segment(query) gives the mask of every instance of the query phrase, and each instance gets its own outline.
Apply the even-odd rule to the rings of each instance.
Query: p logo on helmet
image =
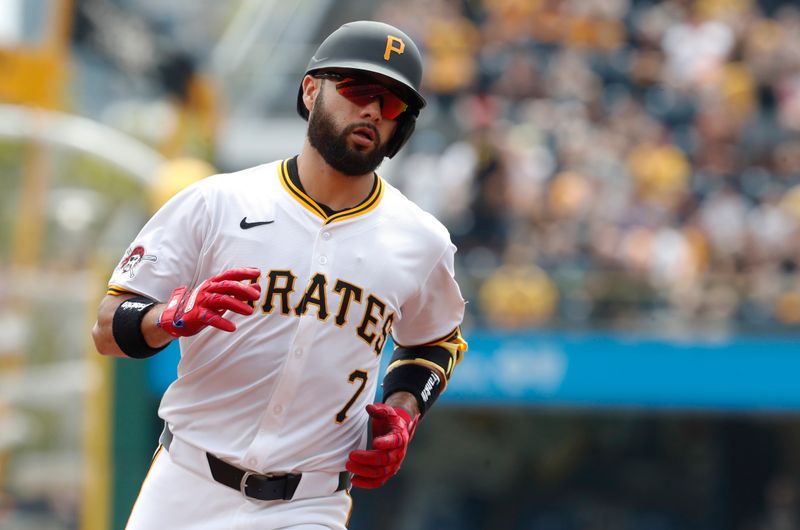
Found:
[[[404,53],[405,47],[405,43],[402,39],[392,35],[387,35],[387,39],[386,44],[384,55],[384,60],[389,61],[392,51],[399,55]],[[398,48],[393,46],[398,43]]]

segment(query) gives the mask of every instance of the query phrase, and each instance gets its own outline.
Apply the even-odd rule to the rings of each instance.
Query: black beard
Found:
[[[359,176],[371,173],[381,164],[387,152],[386,146],[382,144],[380,135],[376,127],[369,123],[359,123],[350,125],[338,134],[331,115],[324,110],[322,103],[322,92],[320,92],[314,107],[309,117],[308,136],[310,144],[318,151],[328,165],[344,175],[353,176]],[[365,152],[361,152],[348,146],[347,139],[351,132],[360,127],[369,127],[374,134],[378,145],[372,150]]]

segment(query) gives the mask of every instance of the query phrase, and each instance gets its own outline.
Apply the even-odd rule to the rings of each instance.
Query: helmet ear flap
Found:
[[[397,119],[397,126],[393,135],[387,147],[387,151],[386,156],[391,159],[401,148],[407,141],[414,131],[417,117],[417,112],[407,112]]]

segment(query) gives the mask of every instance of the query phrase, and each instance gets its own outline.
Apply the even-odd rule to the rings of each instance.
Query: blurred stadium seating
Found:
[[[789,2],[758,5],[751,1],[635,2],[623,1],[537,1],[433,2],[427,17],[415,15],[423,7],[386,3],[377,15],[407,28],[424,41],[429,60],[427,81],[434,109],[413,153],[404,161],[409,188],[422,188],[416,196],[448,222],[460,245],[463,268],[475,287],[473,315],[479,322],[515,327],[541,324],[543,308],[530,304],[497,303],[481,303],[503,297],[503,279],[517,283],[521,277],[497,266],[538,267],[524,276],[535,294],[556,287],[559,302],[536,295],[549,310],[546,324],[571,327],[593,325],[656,330],[686,326],[772,326],[797,323],[797,186],[800,175],[798,132],[798,30],[800,11]]]

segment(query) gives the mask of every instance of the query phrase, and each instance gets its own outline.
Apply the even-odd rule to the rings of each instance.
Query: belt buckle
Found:
[[[240,493],[245,497],[249,497],[246,493],[247,481],[249,477],[255,474],[255,473],[249,471],[245,471],[240,482]]]
[[[247,498],[252,498],[246,493],[247,481],[251,476],[263,477],[269,480],[273,478],[278,475],[272,473],[262,474],[256,473],[249,471],[245,471],[240,482],[240,492],[243,496]]]

